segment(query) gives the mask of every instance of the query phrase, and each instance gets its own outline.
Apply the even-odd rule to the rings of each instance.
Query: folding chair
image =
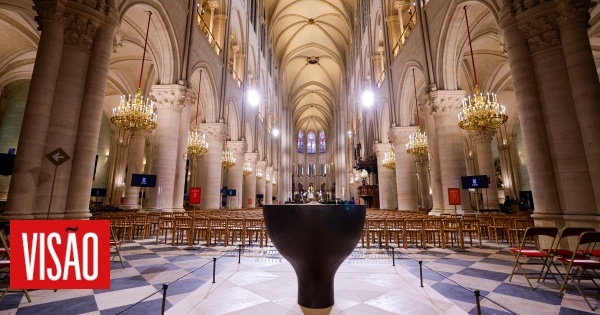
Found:
[[[122,264],[122,269],[124,269],[123,259],[120,253],[120,248],[124,241],[121,237],[121,239],[117,238],[117,234],[114,230],[112,226],[110,228],[110,248],[115,250],[110,261],[113,262],[116,260],[113,260],[118,256],[120,260],[118,261]]]
[[[600,280],[600,261],[591,258],[590,254],[597,243],[600,243],[600,232],[594,232],[586,232],[582,233],[578,240],[577,247],[579,249],[587,246],[588,250],[578,251],[574,251],[571,257],[562,257],[558,259],[562,263],[566,270],[566,273],[558,296],[561,297],[569,279],[577,289],[593,312],[595,310],[591,305],[583,291],[586,290],[591,290],[600,291],[600,287],[596,281],[596,280]],[[582,284],[582,280],[589,280],[593,286],[583,287]]]
[[[578,248],[572,247],[578,239],[582,233],[587,232],[596,231],[592,228],[578,227],[567,227],[562,229],[556,239],[556,242],[548,249],[543,249],[550,252],[553,256],[551,263],[555,270],[557,275],[564,275],[559,271],[557,263],[559,258],[568,258],[572,257],[573,253],[577,251]],[[568,241],[571,237],[572,242]],[[577,240],[572,238],[577,237]],[[584,255],[580,254],[582,256]]]
[[[0,260],[0,270],[10,276],[10,249],[9,245],[8,238],[5,233],[4,230],[0,229],[0,241],[5,250],[6,259]],[[31,302],[31,299],[26,289],[20,290],[11,290],[9,285],[3,292],[0,296],[1,301],[8,292],[18,292],[23,291],[28,301]]]
[[[525,231],[522,239],[518,248],[509,248],[515,259],[515,262],[509,280],[511,282],[516,269],[519,268],[531,288],[534,289],[529,279],[530,279],[529,275],[538,274],[537,280],[540,281],[541,278],[549,273],[553,275],[550,269],[552,254],[542,249],[539,244],[539,236],[545,236],[551,238],[549,244],[554,244],[554,241],[558,233],[558,229],[555,227],[528,227]],[[524,266],[527,265],[542,265],[540,272],[525,271]],[[533,246],[526,246],[529,239],[533,242]],[[520,258],[525,258],[525,261],[521,261]]]

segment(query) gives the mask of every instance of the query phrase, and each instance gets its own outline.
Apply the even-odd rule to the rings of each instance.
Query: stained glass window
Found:
[[[320,131],[319,136],[319,152],[321,153],[325,153],[326,149],[326,140],[325,133],[324,131]]]
[[[298,134],[298,142],[297,147],[298,153],[304,153],[304,141],[303,137],[304,137],[303,131],[300,130]]]
[[[307,136],[307,153],[312,154],[316,153],[316,137],[313,131],[310,131]]]

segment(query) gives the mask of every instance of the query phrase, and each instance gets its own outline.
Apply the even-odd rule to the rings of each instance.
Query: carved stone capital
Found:
[[[484,131],[471,132],[470,131],[469,136],[475,144],[480,143],[491,143],[492,139],[496,132],[495,130],[486,130]]]
[[[265,170],[267,165],[267,161],[258,161],[256,164],[256,169],[258,169]]]
[[[272,166],[268,166],[267,168],[266,166],[266,173],[267,173],[272,175],[274,171],[274,168]]]
[[[419,100],[419,105],[423,112],[429,113],[435,117],[448,114],[456,115],[462,108],[462,101],[467,93],[463,90],[438,90],[429,92],[429,96]]]
[[[394,8],[398,10],[402,10],[405,6],[406,8],[407,2],[403,0],[398,0],[394,2]]]
[[[37,16],[34,18],[38,25],[38,30],[42,30],[44,23],[48,21],[60,21],[62,17],[65,12],[65,6],[67,1],[64,0],[60,1],[34,1],[33,9],[37,12]]]
[[[392,144],[390,143],[377,143],[373,145],[373,150],[375,153],[377,157],[383,157],[386,152],[390,152],[392,148]]]
[[[89,19],[81,15],[77,15],[69,13],[65,13],[61,18],[66,27],[64,35],[64,44],[69,45],[89,51],[92,49],[95,35],[100,23],[100,22],[92,18]]]
[[[590,0],[556,0],[556,7],[559,14],[558,21],[560,23],[565,23],[578,20],[585,21],[586,26],[590,18],[590,12],[589,14],[590,5]]]
[[[234,154],[245,154],[247,150],[247,143],[244,141],[227,141],[227,148]]]
[[[415,133],[418,127],[414,126],[410,126],[408,127],[393,127],[389,130],[388,135],[389,140],[394,144],[394,147],[398,147],[403,146],[408,142],[409,136],[411,134]]]
[[[157,109],[170,109],[180,111],[185,105],[185,101],[187,96],[188,90],[184,85],[154,85],[151,89],[151,94],[154,98]]]
[[[214,141],[225,142],[228,134],[228,130],[226,125],[222,123],[204,123],[199,125],[199,130],[204,133],[209,141]]]
[[[119,27],[115,34],[114,38],[113,39],[113,53],[117,53],[118,49],[122,47],[123,47],[122,38],[122,32],[120,28],[121,27]]]
[[[258,153],[254,152],[246,152],[244,156],[245,156],[245,161],[251,163],[249,164],[255,165],[258,160]]]
[[[550,48],[558,46],[561,44],[559,31],[558,28],[558,13],[552,12],[546,15],[534,18],[528,22],[520,24],[519,28],[527,40],[530,53],[535,53]]]
[[[217,1],[208,1],[208,4],[211,10],[214,10],[219,7],[219,5]]]

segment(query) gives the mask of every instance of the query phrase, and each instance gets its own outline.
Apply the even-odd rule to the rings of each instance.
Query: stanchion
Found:
[[[242,245],[240,245],[242,244],[238,245],[238,264],[242,263],[241,262],[241,257]]]
[[[394,248],[393,246],[391,247],[392,251],[392,256],[393,266],[395,266],[395,257]]]
[[[213,279],[212,283],[215,283],[216,267],[216,263],[217,259],[215,258],[213,258]]]
[[[479,315],[483,314],[481,313],[480,298],[480,290],[474,290],[474,293],[476,300],[477,314]]]
[[[163,284],[163,294],[162,305],[162,309],[161,314],[163,315],[165,314],[165,310],[166,300],[167,294],[168,284]]]
[[[424,287],[423,282],[423,275],[422,262],[423,261],[419,260],[419,264],[420,278],[420,286],[423,287]]]

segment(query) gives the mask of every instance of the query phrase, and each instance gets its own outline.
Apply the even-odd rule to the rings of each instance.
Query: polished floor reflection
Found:
[[[169,244],[154,245],[154,240],[147,239],[124,244],[123,251],[126,269],[122,269],[119,263],[112,263],[111,290],[39,290],[30,292],[33,301],[29,304],[21,293],[10,293],[0,303],[0,314],[118,314],[160,314],[162,303],[162,293],[152,294],[160,290],[163,284],[182,278],[169,285],[165,306],[168,314],[293,314],[324,314],[301,309],[296,302],[296,277],[292,268],[273,247],[251,247],[244,251],[239,265],[236,247],[201,247],[173,246]],[[396,266],[392,266],[392,253],[379,248],[368,249],[357,248],[338,270],[335,282],[335,304],[329,314],[476,314],[475,296],[471,290],[478,289],[487,299],[481,300],[482,314],[541,314],[556,315],[593,313],[575,290],[569,291],[563,298],[559,298],[556,282],[534,282],[535,290],[530,289],[522,276],[515,276],[512,282],[507,282],[513,261],[506,245],[484,242],[484,248],[449,249],[429,248],[425,250],[418,248],[395,250]],[[420,288],[418,260],[423,262],[424,287]],[[212,258],[217,256],[216,283],[212,283]],[[600,308],[600,301],[591,298],[594,308]],[[134,304],[149,296],[144,302]]]

